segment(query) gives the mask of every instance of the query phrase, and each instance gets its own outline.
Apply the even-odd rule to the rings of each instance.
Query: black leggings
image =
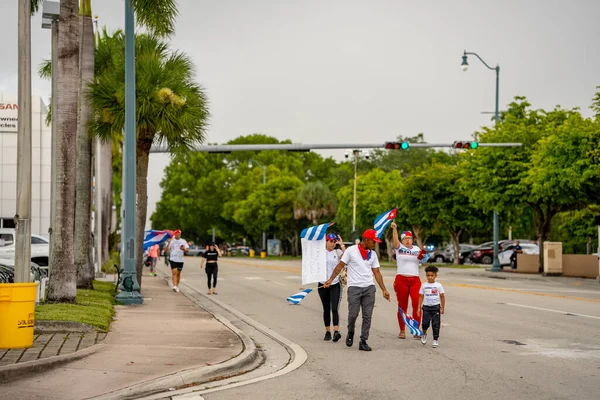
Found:
[[[328,288],[319,288],[318,291],[323,307],[323,313],[324,323],[326,327],[331,327],[331,315],[333,315],[333,326],[339,326],[339,312],[338,312],[341,301],[342,292],[341,288],[341,284],[339,282],[332,285]],[[322,283],[319,283],[319,286],[322,286]]]
[[[206,268],[207,280],[208,288],[211,289],[211,275],[212,277],[212,288],[216,288],[217,285],[218,267],[217,263],[207,263]]]
[[[431,322],[433,330],[433,339],[438,340],[439,336],[441,321],[440,308],[440,304],[435,306],[422,306],[422,330],[425,332],[429,327]]]

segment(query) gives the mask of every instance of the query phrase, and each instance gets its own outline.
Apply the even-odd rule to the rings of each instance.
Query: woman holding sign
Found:
[[[323,317],[326,331],[324,339],[326,341],[332,340],[331,328],[332,316],[334,326],[333,341],[336,342],[342,337],[339,331],[339,306],[341,302],[342,292],[342,286],[338,276],[333,281],[330,287],[326,288],[322,287],[323,283],[319,283],[318,291],[323,307]],[[345,247],[340,236],[331,233],[326,236],[326,245],[327,277],[331,276],[332,272],[338,264],[345,250]],[[339,243],[340,249],[335,248]]]

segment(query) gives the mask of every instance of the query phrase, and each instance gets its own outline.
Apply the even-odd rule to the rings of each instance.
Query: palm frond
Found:
[[[174,0],[131,0],[138,24],[142,25],[146,27],[155,34],[161,36],[169,36],[174,33],[175,20],[178,15],[177,6],[177,2]]]

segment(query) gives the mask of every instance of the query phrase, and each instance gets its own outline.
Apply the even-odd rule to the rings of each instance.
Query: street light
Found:
[[[499,76],[500,68],[497,64],[495,68],[490,66],[477,54],[473,52],[466,52],[465,49],[462,59],[461,69],[466,72],[469,66],[467,58],[469,54],[477,57],[487,68],[496,72],[496,81],[495,104],[495,109],[494,116],[496,126],[499,121]],[[499,227],[497,210],[493,209],[493,239],[494,243],[493,250],[493,260],[492,271],[497,272],[502,271],[499,264],[498,253]]]
[[[248,167],[252,169],[252,164],[253,162],[263,169],[263,185],[266,185],[266,166],[263,165],[257,161],[252,159],[251,158],[248,162]],[[266,251],[266,234],[264,230],[263,229],[262,236],[262,245],[261,252]]]
[[[353,206],[352,229],[352,243],[358,243],[358,238],[356,228],[356,217],[357,197],[356,192],[357,194],[357,175],[358,157],[362,150],[356,149],[352,150],[354,158],[354,167],[353,190]],[[369,153],[365,151],[365,158],[369,160]],[[345,157],[348,158],[350,153],[346,152]]]

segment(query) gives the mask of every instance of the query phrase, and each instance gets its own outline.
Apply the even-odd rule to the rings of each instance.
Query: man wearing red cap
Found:
[[[420,323],[421,319],[419,313],[419,291],[421,287],[421,281],[419,275],[419,266],[426,252],[418,247],[413,245],[413,234],[409,231],[403,231],[399,240],[396,223],[392,221],[391,226],[393,230],[393,242],[397,264],[397,274],[394,283],[394,290],[395,290],[399,308],[408,316],[408,305],[410,296],[412,307],[412,317]],[[397,316],[400,329],[399,339],[405,339],[405,324],[399,310]],[[416,334],[414,338],[420,338]]]
[[[176,292],[180,292],[178,287],[180,280],[181,273],[184,263],[184,254],[187,254],[189,250],[188,242],[181,238],[181,230],[175,230],[173,239],[171,239],[166,247],[169,254],[169,263],[171,267],[173,284],[172,289]]]
[[[373,276],[382,290],[384,298],[389,301],[391,297],[385,287],[381,273],[379,269],[380,266],[377,255],[373,250],[376,242],[381,243],[374,229],[368,229],[363,233],[361,242],[348,248],[344,253],[328,281],[323,284],[324,289],[330,287],[336,276],[347,266],[348,300],[348,331],[345,344],[350,348],[353,344],[355,325],[359,311],[362,315],[362,323],[359,350],[371,351],[371,347],[367,343],[375,301],[376,288],[373,280]]]

